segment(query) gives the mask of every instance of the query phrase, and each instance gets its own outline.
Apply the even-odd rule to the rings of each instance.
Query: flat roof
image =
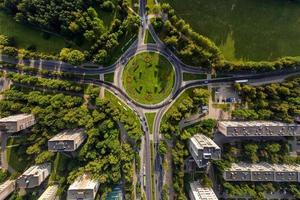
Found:
[[[16,114],[18,115],[13,115],[6,117],[0,119],[0,122],[16,122],[20,120],[25,119],[28,117],[32,117],[34,115],[30,114]]]
[[[6,188],[12,184],[14,184],[15,180],[8,180],[6,181],[0,185],[0,193],[6,190]]]
[[[95,185],[99,184],[98,183],[97,181],[91,179],[89,175],[85,174],[79,177],[70,185],[69,190],[73,190],[86,189],[94,189]]]
[[[213,188],[207,187],[202,187],[198,181],[193,181],[195,182],[191,182],[190,185],[191,191],[196,200],[218,200],[217,196],[216,195],[212,189]]]
[[[78,137],[82,137],[81,136],[83,133],[83,129],[77,129],[73,130],[67,130],[60,133],[56,135],[48,141],[59,141],[70,140],[74,140]]]
[[[22,176],[37,175],[41,173],[45,170],[47,170],[50,165],[50,163],[43,163],[45,164],[31,166],[31,167],[26,170],[22,175]]]
[[[225,171],[262,171],[281,172],[300,172],[300,165],[295,165],[277,164],[271,164],[263,162],[261,163],[254,164],[244,163],[232,163],[231,168]]]
[[[52,197],[56,196],[58,188],[58,185],[51,185],[53,186],[49,186],[43,193],[39,198],[38,200],[47,200],[51,197]]]
[[[206,147],[207,148],[212,147],[217,149],[221,149],[220,148],[213,140],[206,136],[202,134],[198,134],[194,135],[191,139],[190,137],[191,142],[195,145],[197,149],[202,149]]]
[[[290,124],[281,122],[271,121],[219,121],[218,124],[227,127],[249,127],[266,126],[299,126],[300,128],[300,125],[294,124]]]

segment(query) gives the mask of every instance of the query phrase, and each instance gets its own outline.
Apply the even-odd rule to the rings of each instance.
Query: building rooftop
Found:
[[[34,175],[38,175],[48,168],[50,164],[51,163],[45,163],[41,165],[36,165],[32,166],[25,171],[22,175],[25,176]]]
[[[33,116],[30,114],[16,114],[18,115],[13,115],[6,117],[0,119],[0,122],[16,122],[20,120],[24,119],[30,116]]]
[[[261,163],[254,164],[244,163],[234,163],[232,164],[230,169],[227,170],[230,171],[270,171],[274,172],[278,171],[282,172],[286,171],[287,172],[292,172],[299,171],[300,173],[300,165],[290,165],[282,164],[284,165],[278,164],[271,164],[263,162]]]
[[[78,137],[80,137],[83,132],[83,129],[77,129],[75,130],[70,130],[64,131],[56,135],[48,141],[51,141],[49,142],[54,141],[61,141],[70,140],[74,140]]]
[[[69,190],[73,190],[86,189],[94,189],[95,185],[99,184],[98,183],[97,181],[93,180],[86,174],[83,175],[79,177],[70,185]]]
[[[249,127],[266,126],[298,126],[300,125],[284,123],[280,122],[270,121],[219,121],[218,123],[224,126],[229,127]]]
[[[58,185],[51,185],[53,186],[49,186],[43,193],[39,198],[38,200],[44,200],[53,199],[54,196],[56,196],[58,188]]]
[[[198,134],[194,135],[191,139],[190,137],[191,142],[195,145],[197,149],[210,148],[210,147],[218,149],[220,149],[218,145],[211,139],[204,135],[200,134]]]
[[[213,190],[211,189],[213,188],[206,187],[202,187],[198,181],[195,181],[190,183],[191,192],[195,198],[197,200],[218,200],[218,199]]]
[[[5,191],[8,186],[15,182],[15,180],[8,180],[6,181],[0,185],[0,194],[4,191]]]

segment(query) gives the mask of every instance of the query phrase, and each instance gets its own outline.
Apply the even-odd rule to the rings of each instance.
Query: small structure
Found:
[[[294,124],[289,124],[280,122],[264,121],[220,121],[218,124],[218,130],[224,135],[228,137],[258,137],[269,136],[267,137],[276,136],[300,136],[300,125]]]
[[[0,198],[1,200],[6,199],[13,191],[14,193],[15,187],[15,180],[8,180],[6,181],[2,184],[0,186]]]
[[[218,200],[217,196],[216,195],[212,189],[213,188],[206,187],[202,187],[198,181],[195,181],[190,183],[190,187],[189,196],[191,200]]]
[[[23,173],[17,180],[17,187],[20,188],[33,188],[39,186],[49,175],[51,171],[51,164],[49,163],[43,163],[45,164],[32,166]]]
[[[49,186],[43,193],[39,198],[38,200],[55,200],[57,196],[56,194],[57,194],[58,189],[58,185],[51,185],[53,186]]]
[[[31,114],[17,114],[19,115],[14,115],[10,116],[0,119],[0,129],[8,133],[15,133],[25,129],[35,124],[35,119],[33,115]]]
[[[204,167],[205,167],[210,159],[215,159],[217,160],[221,158],[221,150],[219,146],[212,140],[204,135],[199,134],[197,134],[192,137],[192,138],[189,139],[189,143],[188,147],[190,152],[196,163],[199,168]]]
[[[67,200],[79,200],[77,199],[84,200],[91,200],[95,199],[99,186],[99,182],[93,180],[86,174],[84,174],[76,179],[74,183],[71,184],[68,190],[67,196]]]
[[[72,152],[74,151],[83,143],[87,136],[83,131],[82,129],[77,129],[79,130],[70,130],[62,132],[58,134],[52,138],[48,141],[48,150],[54,152],[62,151],[65,152]]]
[[[300,182],[300,165],[282,165],[276,164],[260,163],[256,164],[238,163],[233,163],[230,169],[225,170],[223,175],[225,180],[228,181],[238,181],[267,182]]]

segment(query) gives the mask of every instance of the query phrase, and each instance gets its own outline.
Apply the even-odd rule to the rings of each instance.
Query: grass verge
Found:
[[[152,36],[148,29],[147,28],[145,35],[145,41],[144,39],[145,43],[155,43],[155,41]]]
[[[154,120],[156,113],[145,113],[149,128],[151,134],[153,134],[153,126]]]
[[[108,74],[104,74],[104,79],[105,81],[113,83],[114,81],[114,73],[110,73]]]
[[[196,80],[206,79],[207,77],[207,75],[205,74],[197,74],[183,73],[183,81]]]

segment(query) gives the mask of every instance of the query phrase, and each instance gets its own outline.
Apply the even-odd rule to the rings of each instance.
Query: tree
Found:
[[[9,40],[7,36],[3,35],[0,35],[0,45],[8,46],[7,45],[9,44]]]
[[[167,153],[167,143],[165,141],[161,141],[159,144],[158,148],[158,152],[159,154],[164,155]]]
[[[63,48],[60,53],[60,59],[69,63],[73,65],[80,65],[85,59],[85,54],[78,50],[74,50],[66,48]]]
[[[258,145],[256,144],[246,144],[244,147],[245,154],[247,155],[252,163],[255,163],[259,161],[259,159],[257,155]]]

